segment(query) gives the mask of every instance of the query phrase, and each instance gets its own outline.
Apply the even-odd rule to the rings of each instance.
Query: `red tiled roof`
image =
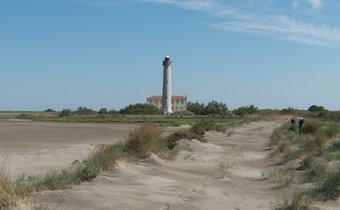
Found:
[[[184,99],[187,97],[183,96],[172,96],[172,100],[173,100],[176,99],[174,100],[179,99]],[[155,96],[151,96],[146,99],[157,99],[161,100],[162,98],[162,96],[157,96],[159,95]]]

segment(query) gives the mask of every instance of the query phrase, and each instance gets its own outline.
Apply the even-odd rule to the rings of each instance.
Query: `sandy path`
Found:
[[[112,144],[120,140],[123,136],[127,134],[138,125],[112,124],[69,123],[45,123],[28,121],[12,120],[0,120],[0,166],[6,168],[11,175],[16,175],[24,173],[29,175],[41,173],[51,168],[68,167],[75,160],[80,160],[86,158],[93,149],[94,145],[103,144]]]
[[[164,161],[155,156],[138,164],[120,163],[114,170],[96,178],[92,182],[88,182],[68,190],[43,192],[36,195],[33,200],[38,203],[42,202],[55,209],[186,209],[250,209],[272,209],[276,202],[275,193],[268,182],[258,180],[261,176],[261,171],[269,167],[270,163],[266,158],[267,151],[263,149],[276,124],[268,122],[258,122],[243,126],[234,130],[233,134],[229,138],[227,134],[215,133],[207,133],[206,138],[209,143],[202,143],[194,140],[190,141],[186,140],[181,141],[177,148],[179,152],[177,158],[173,161]]]

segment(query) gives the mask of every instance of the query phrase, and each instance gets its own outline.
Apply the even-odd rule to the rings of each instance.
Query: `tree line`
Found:
[[[255,105],[243,106],[230,111],[225,103],[212,100],[206,104],[198,102],[188,102],[186,112],[182,112],[179,114],[204,115],[215,115],[226,116],[235,115],[239,116],[250,115],[258,113],[260,111]],[[131,104],[119,110],[112,109],[102,108],[98,111],[82,106],[79,107],[75,110],[67,109],[63,109],[60,113],[59,111],[59,116],[64,117],[75,115],[111,115],[116,114],[139,115],[156,115],[161,114],[160,109],[152,105],[148,104],[136,103],[138,104]],[[323,116],[327,115],[328,111],[322,106],[312,105],[307,110],[313,113],[319,113],[319,116]],[[299,110],[290,107],[281,109],[283,110],[278,111],[282,114],[293,114],[298,112]],[[52,109],[48,109],[44,112],[57,112]]]
[[[153,105],[147,104],[138,103],[136,104],[131,104],[119,110],[112,109],[102,108],[98,111],[82,106],[79,107],[75,110],[68,109],[64,109],[60,112],[58,116],[65,117],[76,115],[111,115],[116,114],[139,115],[156,115],[161,114],[161,110]],[[230,111],[229,110],[226,104],[227,103],[219,102],[213,100],[206,104],[198,102],[188,102],[187,107],[187,112],[182,112],[179,114],[198,115],[216,115],[225,116],[234,114],[235,115],[242,115],[253,114],[258,111],[257,107],[252,105],[243,107]],[[58,112],[52,109],[46,109],[45,112]]]

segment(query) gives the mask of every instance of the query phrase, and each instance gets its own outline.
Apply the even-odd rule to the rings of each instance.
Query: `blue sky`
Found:
[[[58,109],[67,108],[76,109],[79,105],[97,109],[103,107],[119,109],[129,104],[145,102],[147,96],[161,94],[162,86],[162,61],[165,55],[170,55],[173,61],[173,95],[188,95],[189,101],[207,102],[214,100],[227,103],[228,107],[232,109],[241,106],[253,104],[261,108],[284,108],[289,106],[306,109],[313,104],[321,105],[332,110],[340,110],[339,84],[340,48],[340,1],[335,0],[164,0],[0,0],[0,110],[43,110],[49,108]]]

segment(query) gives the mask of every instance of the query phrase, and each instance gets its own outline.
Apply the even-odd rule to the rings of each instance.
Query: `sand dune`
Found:
[[[271,184],[266,181],[258,181],[261,176],[261,171],[271,165],[270,161],[266,159],[265,145],[276,124],[268,122],[261,122],[248,124],[234,130],[234,134],[229,137],[225,134],[217,133],[207,133],[205,137],[209,143],[204,143],[194,140],[181,140],[176,149],[180,151],[174,161],[164,161],[153,155],[149,158],[137,164],[132,164],[123,162],[119,163],[115,169],[86,183],[67,190],[40,192],[33,198],[34,202],[43,202],[53,208],[62,209],[171,209],[272,209],[276,204],[276,198],[281,192],[273,192]]]

